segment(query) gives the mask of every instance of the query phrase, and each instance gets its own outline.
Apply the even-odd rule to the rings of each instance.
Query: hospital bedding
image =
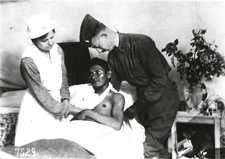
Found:
[[[7,145],[7,148],[3,148],[2,150],[13,153],[12,152],[12,148],[14,148],[14,157],[18,157],[19,156],[15,156],[15,147],[12,147],[14,139],[16,122],[17,120],[21,99],[23,96],[24,92],[23,90],[16,93],[16,96],[7,96],[7,99],[6,98],[1,98],[1,104],[2,102],[3,101],[7,104],[5,105],[1,105],[0,110],[0,116],[1,136],[0,141],[2,144],[0,148],[2,147],[6,147]],[[56,149],[58,149],[59,157],[65,156],[66,154],[70,155],[72,154],[67,151],[68,147],[76,147],[76,155],[73,153],[75,158],[78,157],[77,155],[83,156],[83,158],[93,158],[94,156],[84,149],[81,146],[74,142],[66,140],[58,139],[54,139],[52,140],[42,140],[36,141],[30,144],[37,146],[36,150],[41,150],[38,146],[43,145],[47,145],[52,149],[45,149],[45,151],[39,152],[39,156],[44,155],[46,155],[42,153],[47,153],[47,154],[52,156],[53,151],[51,150]],[[135,100],[136,98],[136,90],[126,82],[123,82],[122,85],[120,93],[124,95],[126,103],[125,108],[129,107]],[[87,84],[81,84],[79,85],[74,85],[69,88],[71,95],[79,90],[87,86]],[[65,147],[57,147],[57,145],[68,145]],[[9,102],[5,102],[6,100],[10,101]],[[11,94],[15,93],[15,92],[11,92]],[[139,148],[139,151],[143,149]],[[4,93],[2,96],[4,97]],[[29,144],[26,146],[30,146]],[[139,134],[142,135],[143,137],[143,134]]]

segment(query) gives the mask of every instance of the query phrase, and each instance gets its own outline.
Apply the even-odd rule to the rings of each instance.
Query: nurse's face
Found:
[[[45,36],[39,37],[41,38],[36,39],[35,43],[38,48],[42,51],[49,52],[47,51],[51,50],[55,42],[55,31],[51,30],[53,31],[48,32]]]
[[[100,53],[102,53],[107,52],[112,50],[114,46],[113,45],[108,35],[106,34],[100,34],[102,33],[99,34],[92,38],[92,48],[94,48]]]

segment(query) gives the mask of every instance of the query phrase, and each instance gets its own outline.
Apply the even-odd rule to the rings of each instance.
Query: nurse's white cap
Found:
[[[38,15],[37,15],[28,19],[27,24],[27,29],[28,35],[30,39],[35,39],[42,36],[46,34],[54,29],[55,29],[54,23],[51,20],[47,14],[40,14]]]

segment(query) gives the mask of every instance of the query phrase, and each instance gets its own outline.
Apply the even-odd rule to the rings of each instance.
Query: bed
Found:
[[[0,105],[0,157],[5,158],[77,158],[90,159],[97,157],[89,151],[85,149],[80,145],[75,142],[69,140],[63,139],[47,139],[38,140],[23,146],[19,147],[15,147],[14,144],[15,132],[18,115],[20,109],[20,105],[25,92],[24,88],[23,90],[17,90],[13,91],[1,92]],[[88,85],[87,64],[90,59],[90,55],[88,50],[83,50],[79,48],[79,43],[61,43],[60,45],[63,49],[65,53],[65,58],[67,70],[68,72],[69,88],[71,96],[80,90]],[[120,93],[124,95],[125,99],[125,108],[129,107],[136,99],[136,89],[127,83],[128,82],[123,81]]]
[[[39,140],[23,146],[21,147],[13,147],[14,143],[15,131],[17,120],[20,104],[25,91],[24,89],[20,91],[16,91],[6,92],[1,95],[0,120],[0,129],[1,133],[0,144],[1,151],[2,151],[0,155],[11,155],[17,158],[33,158],[32,148],[35,149],[35,157],[40,158],[44,157],[47,158],[53,157],[54,158],[94,158],[95,156],[90,152],[84,149],[83,147],[76,143],[68,140],[63,139]],[[126,103],[125,108],[129,107],[136,99],[136,93],[135,88],[131,86],[126,82],[124,81],[121,88],[120,93],[124,95]],[[70,93],[71,91],[71,96],[76,92],[88,85],[89,84],[83,84],[73,85],[69,87]]]

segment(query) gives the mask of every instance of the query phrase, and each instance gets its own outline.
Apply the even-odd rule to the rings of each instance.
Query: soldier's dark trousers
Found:
[[[138,114],[138,117],[141,123],[145,128],[146,132],[145,131],[146,139],[144,143],[144,154],[146,158],[150,158],[154,156],[158,156],[160,158],[169,158],[169,154],[167,150],[166,150],[164,146],[170,134],[172,126],[178,110],[179,104],[179,97],[177,88],[176,84],[168,80],[166,88],[160,99],[153,103],[145,107],[145,109]],[[144,90],[143,88],[139,89],[137,88],[138,95],[142,94],[144,93],[139,90]]]

